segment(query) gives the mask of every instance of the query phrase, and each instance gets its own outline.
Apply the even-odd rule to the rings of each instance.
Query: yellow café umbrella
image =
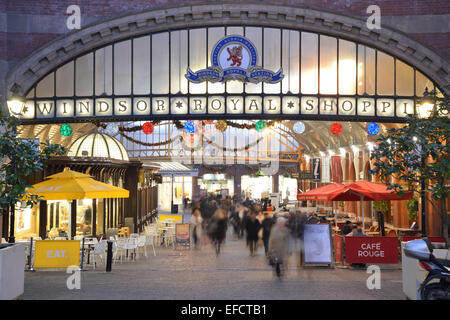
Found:
[[[67,200],[86,199],[109,198],[129,198],[129,191],[125,189],[100,182],[94,179],[89,175],[74,171],[68,170],[47,177],[48,180],[33,185],[32,188],[27,189],[27,194],[36,194],[42,197],[41,200]]]

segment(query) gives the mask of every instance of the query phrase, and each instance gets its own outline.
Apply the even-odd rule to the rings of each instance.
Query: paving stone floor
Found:
[[[26,272],[25,277],[25,290],[21,299],[73,299],[77,300],[92,299],[110,300],[114,299],[189,300],[279,300],[301,299],[352,300],[380,300],[405,299],[402,289],[402,274],[399,265],[389,265],[381,266],[381,289],[369,290],[365,284],[369,275],[365,269],[351,269],[318,267],[298,268],[295,255],[290,257],[286,276],[281,280],[274,277],[271,267],[266,263],[263,248],[259,248],[256,256],[251,258],[243,239],[237,239],[229,230],[226,242],[220,255],[216,256],[212,247],[207,245],[198,250],[175,251],[171,248],[156,247],[156,256],[149,250],[147,258],[141,256],[136,262],[129,261],[117,262],[110,273],[105,272],[105,268],[102,264],[94,271],[90,265],[81,275],[81,289],[68,290],[66,283],[70,275],[62,271],[48,271]]]

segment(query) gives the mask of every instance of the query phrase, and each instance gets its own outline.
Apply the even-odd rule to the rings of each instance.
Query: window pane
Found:
[[[66,64],[60,68],[56,72],[56,96],[74,96],[74,61]]]
[[[355,43],[343,40],[339,40],[339,93],[347,95],[354,95],[356,92],[356,47]]]
[[[116,95],[123,95],[131,93],[131,39],[126,41],[117,43],[114,46],[114,91]]]
[[[318,94],[318,36],[315,34],[302,32],[301,55],[301,89],[302,93],[307,94]]]
[[[223,27],[220,27],[216,28],[210,28],[208,31],[208,52],[207,50],[208,58],[208,66],[211,66],[211,53],[213,49],[213,48],[217,43],[219,40],[225,36],[225,28]],[[217,83],[208,82],[208,93],[223,93],[225,90],[225,85],[224,83],[216,82]]]
[[[280,69],[281,57],[281,30],[273,28],[264,28],[264,59],[263,68],[271,71],[276,72]],[[280,83],[270,84],[264,83],[264,93],[269,93],[273,94],[276,93],[280,93],[280,89],[281,87]]]
[[[416,96],[423,96],[423,92],[424,93],[426,88],[428,88],[428,92],[429,91],[433,90],[434,86],[431,80],[421,73],[422,72],[416,71]]]
[[[300,33],[296,31],[283,30],[283,71],[285,75],[282,81],[282,92],[285,93],[289,92],[294,93],[299,93],[299,67],[300,63],[299,50],[299,39]]]
[[[36,96],[39,97],[53,97],[54,95],[54,73],[52,72],[44,78],[39,82],[36,88]]]
[[[112,95],[112,46],[108,46],[103,48],[96,51],[95,62],[96,66],[95,67],[95,94],[98,95],[106,94],[108,95]]]
[[[76,96],[89,96],[93,95],[93,54],[91,53],[81,57],[76,60]]]
[[[166,32],[162,33],[152,35],[152,83],[152,92],[155,94],[165,94],[169,93],[169,55],[169,34]]]
[[[336,94],[337,92],[337,40],[334,38],[326,36],[320,36],[320,94]]]
[[[394,58],[391,56],[381,52],[377,50],[377,95],[394,95]]]
[[[375,95],[375,50],[362,45],[358,45],[358,94],[361,95],[366,94],[371,95]]]
[[[133,40],[133,90],[134,94],[146,94],[150,93],[150,36],[143,37],[137,38]]]
[[[260,66],[262,65],[262,56],[261,58],[262,50],[262,28],[254,27],[247,27],[245,31],[245,34],[248,39],[253,43],[258,53],[258,60],[257,65]],[[247,93],[261,93],[262,89],[262,85],[261,83],[255,84],[251,83],[247,83],[246,85],[245,83],[245,89]]]
[[[188,65],[187,36],[187,31],[176,31],[171,33],[171,92],[174,93],[182,92],[183,93],[187,93],[187,80],[185,76]]]
[[[414,96],[414,72],[413,68],[409,66],[397,59],[396,62],[396,94],[402,96]]]
[[[206,29],[195,29],[190,31],[190,42],[189,65],[190,69],[194,72],[206,68],[207,59],[206,54]],[[190,93],[195,94],[202,94],[206,93],[206,82],[196,84],[196,83],[189,82],[189,89]]]
[[[241,81],[233,80],[232,81],[228,81],[226,85],[226,91],[229,93],[242,93],[244,89],[243,84]],[[239,35],[243,36],[244,32],[243,27],[228,27],[227,30],[227,35]]]

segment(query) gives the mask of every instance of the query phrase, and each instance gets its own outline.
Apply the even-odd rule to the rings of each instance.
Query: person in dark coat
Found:
[[[274,221],[271,216],[267,213],[264,214],[264,219],[262,223],[262,230],[263,228],[262,236],[263,244],[264,242],[265,254],[267,257],[268,253],[268,247],[270,235],[271,230],[274,223]]]
[[[351,231],[352,233],[353,226],[351,222],[352,221],[347,220],[341,230],[341,234],[344,235],[346,235],[350,233]]]
[[[258,231],[260,230],[261,226],[261,225],[258,219],[256,219],[256,212],[252,211],[249,218],[247,220],[245,225],[245,229],[247,234],[247,243],[250,249],[250,255],[253,257],[255,254],[258,238]]]
[[[210,225],[209,232],[211,239],[214,244],[216,248],[216,254],[220,254],[220,248],[226,236],[226,234],[228,223],[226,212],[222,209],[217,209],[210,221]]]

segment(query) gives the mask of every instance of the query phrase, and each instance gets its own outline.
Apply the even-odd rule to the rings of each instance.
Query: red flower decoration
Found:
[[[154,129],[154,125],[153,124],[149,122],[145,122],[142,126],[142,130],[145,134],[149,134],[153,133]]]
[[[338,135],[342,133],[343,129],[342,125],[339,123],[335,123],[331,125],[330,130],[334,135]]]

